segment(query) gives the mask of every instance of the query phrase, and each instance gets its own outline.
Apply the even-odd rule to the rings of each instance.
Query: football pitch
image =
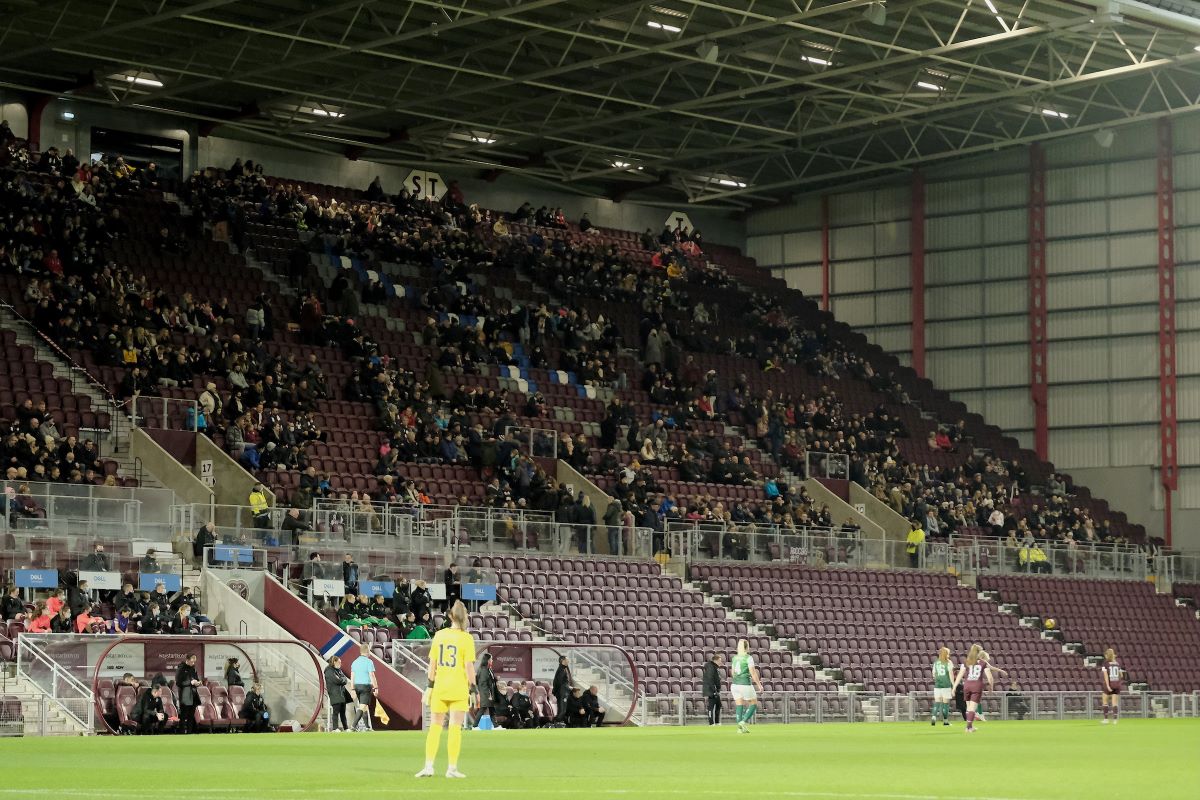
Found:
[[[156,737],[28,738],[0,742],[5,772],[0,798],[100,800],[164,797],[270,800],[327,800],[420,797],[606,798],[804,798],[814,800],[1036,800],[1062,798],[1189,800],[1200,798],[1200,720],[1129,720],[1114,727],[1092,722],[987,722],[976,735],[965,735],[961,724],[948,728],[917,724],[758,725],[748,735],[738,735],[733,725],[677,728],[466,732],[460,766],[467,780],[444,779],[444,741],[435,779],[412,778],[423,763],[423,733],[162,736]]]

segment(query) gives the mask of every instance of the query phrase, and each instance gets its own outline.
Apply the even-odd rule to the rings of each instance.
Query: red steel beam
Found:
[[[912,367],[920,378],[926,377],[925,302],[925,181],[923,174],[918,171],[913,174],[911,192],[910,268],[911,278],[911,351]]]
[[[1039,144],[1033,144],[1030,148],[1028,223],[1028,255],[1030,387],[1034,413],[1034,445],[1037,456],[1044,461],[1048,459],[1048,381],[1046,285],[1046,193],[1046,164],[1044,151]]]
[[[822,310],[830,312],[830,223],[829,200],[827,195],[822,195],[820,208],[821,220],[821,245],[822,257],[821,266],[822,288]]]
[[[1176,390],[1175,254],[1174,241],[1173,131],[1170,118],[1161,118],[1157,130],[1157,179],[1159,346],[1160,441],[1161,480],[1164,491],[1164,537],[1167,548],[1172,545],[1172,493],[1178,489]]]

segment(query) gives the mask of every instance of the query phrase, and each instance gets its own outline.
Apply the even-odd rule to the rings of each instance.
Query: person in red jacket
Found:
[[[49,613],[46,603],[39,601],[33,615],[27,625],[27,632],[51,632],[51,622],[54,614]]]

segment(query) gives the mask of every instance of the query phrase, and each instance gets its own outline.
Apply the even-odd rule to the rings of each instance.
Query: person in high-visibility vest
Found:
[[[269,506],[267,497],[264,486],[260,483],[256,483],[253,487],[249,495],[248,501],[253,517],[253,523],[256,528],[271,528],[270,517],[268,512]]]

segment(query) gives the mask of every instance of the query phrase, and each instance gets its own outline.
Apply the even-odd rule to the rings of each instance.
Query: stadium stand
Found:
[[[133,178],[113,179],[111,193],[98,201],[103,255],[112,262],[94,288],[131,288],[138,304],[110,295],[108,302],[139,313],[146,328],[116,322],[73,334],[80,322],[42,313],[39,327],[53,333],[115,393],[127,395],[135,385],[181,399],[195,399],[211,381],[228,409],[232,379],[255,378],[243,392],[245,407],[267,403],[261,419],[240,434],[277,447],[254,449],[265,477],[287,501],[305,507],[311,496],[299,469],[311,464],[333,492],[364,491],[389,499],[410,488],[443,502],[495,502],[472,472],[489,456],[478,440],[514,425],[555,430],[561,455],[595,473],[600,486],[620,492],[618,470],[638,456],[575,455],[573,451],[605,450],[618,424],[633,423],[641,436],[659,415],[691,431],[670,430],[655,447],[654,465],[642,463],[632,499],[644,506],[663,488],[681,518],[830,525],[840,523],[801,495],[792,506],[768,507],[761,483],[780,474],[768,451],[785,462],[808,449],[852,453],[852,476],[908,517],[932,509],[942,530],[970,534],[984,530],[995,507],[1003,508],[1003,528],[1025,524],[1030,500],[1011,491],[1045,487],[1053,472],[852,332],[727,249],[680,240],[668,229],[653,243],[623,231],[534,225],[536,214],[499,214],[454,202],[430,206],[395,197],[397,211],[360,201],[354,192],[269,179],[252,169],[237,175],[212,170],[180,187],[192,215],[180,217],[154,190],[140,191]],[[1141,541],[1143,533],[1075,486],[1073,497],[1056,496],[1037,536]],[[263,273],[215,242],[195,236],[200,220],[228,229],[230,237],[310,291],[290,310]],[[307,258],[339,268],[328,288],[301,258],[296,225],[307,227]],[[563,503],[540,474],[538,490],[512,502]],[[423,486],[382,485],[381,472],[402,479],[418,461]],[[299,385],[315,355],[327,395]],[[690,309],[720,307],[722,319],[705,324]],[[150,376],[130,379],[129,358],[142,360]],[[371,382],[386,356],[390,389]],[[6,290],[19,306],[21,281],[10,275]],[[255,353],[249,323],[261,328],[262,353]],[[235,378],[225,366],[242,358],[246,373]],[[169,276],[180,297],[155,290]],[[722,470],[728,456],[741,457],[736,471]],[[447,398],[444,409],[427,403],[429,396]],[[382,457],[380,429],[392,434]],[[259,307],[264,322],[243,323]],[[643,297],[640,312],[626,301]],[[754,336],[739,322],[753,320]]]
[[[629,649],[642,675],[647,695],[699,692],[702,665],[711,653],[735,651],[737,639],[747,638],[763,663],[764,687],[778,691],[835,689],[835,684],[817,681],[812,667],[795,663],[791,652],[771,649],[771,638],[754,632],[744,621],[728,619],[723,608],[708,603],[704,594],[683,585],[680,578],[662,573],[658,563],[604,559],[491,556],[484,563],[496,570],[506,593],[504,599],[518,608],[521,617],[537,620],[545,632],[581,644],[614,644]]]
[[[1066,640],[1081,642],[1088,653],[1099,654],[1109,647],[1115,648],[1132,680],[1144,682],[1156,689],[1193,692],[1200,684],[1200,668],[1194,655],[1200,650],[1200,627],[1191,611],[1177,607],[1170,595],[1158,595],[1151,584],[1127,581],[1078,580],[1027,576],[984,576],[979,579],[981,587],[997,591],[1003,601],[1017,603],[1024,612],[1055,619]]]
[[[355,190],[269,178],[254,170],[211,170],[182,185],[175,200],[104,163],[91,168],[101,190],[86,201],[29,172],[5,177],[5,201],[31,214],[84,213],[59,271],[40,254],[54,243],[50,226],[28,226],[23,247],[0,263],[3,296],[120,398],[146,393],[199,404],[210,394],[206,431],[277,489],[280,501],[304,509],[323,499],[534,507],[573,523],[599,523],[575,515],[579,504],[525,451],[534,430],[554,433],[548,452],[584,471],[653,528],[680,521],[827,527],[842,523],[790,482],[809,452],[847,454],[852,479],[903,516],[936,524],[936,536],[1145,544],[1145,532],[855,333],[740,255],[669,228],[648,241],[630,232],[537,222],[536,214],[489,212],[452,197],[443,205],[417,203],[402,195],[388,203],[368,202]],[[1078,657],[1067,655],[944,574],[697,563],[691,576],[842,671],[843,680],[883,692],[925,689],[928,655],[943,643],[960,652],[979,638],[1032,690],[1087,690],[1094,682]],[[785,651],[651,562],[518,555],[486,557],[518,612],[554,636],[630,649],[652,694],[696,691],[704,656],[747,637],[763,655],[765,681],[773,691],[837,689]],[[1129,625],[1105,642],[1110,629],[1071,614],[1100,600],[1112,585],[987,577],[988,585],[1083,638],[1090,652],[1108,646],[1159,653]],[[1132,675],[1156,688],[1195,688],[1200,676],[1178,660],[1199,630],[1146,587],[1121,582],[1118,593],[1140,611],[1147,630],[1169,634],[1161,668],[1125,655]],[[0,415],[19,420],[25,396],[41,391],[63,431],[104,425],[6,333],[2,342],[11,377],[11,416],[0,388]],[[180,403],[164,417],[146,407],[142,424],[180,428],[197,424]],[[506,614],[472,615],[480,639],[508,636]],[[383,657],[394,633],[367,626],[349,631]],[[202,712],[209,726],[223,724],[228,701]],[[119,693],[111,699],[118,716],[128,710]]]
[[[1063,653],[1058,643],[1040,638],[1040,632],[1021,625],[1017,616],[998,614],[996,603],[979,598],[975,590],[958,585],[953,576],[916,572],[700,563],[692,565],[691,574],[714,594],[730,596],[734,607],[754,612],[755,621],[772,625],[780,638],[795,640],[801,652],[820,654],[825,664],[842,669],[845,682],[862,684],[867,691],[886,691],[889,695],[927,690],[931,655],[944,645],[954,653],[965,653],[972,643],[980,642],[995,655],[996,663],[1020,678],[1027,691],[1081,691],[1094,689],[1095,679],[1077,656]]]

